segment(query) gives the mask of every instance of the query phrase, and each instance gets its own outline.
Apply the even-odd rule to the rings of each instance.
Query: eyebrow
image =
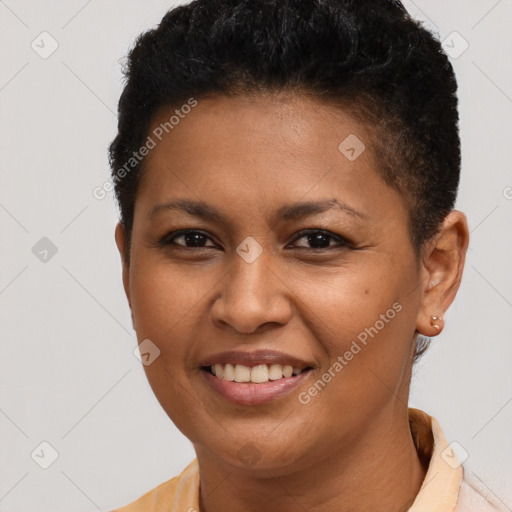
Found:
[[[280,207],[275,213],[272,218],[272,222],[297,220],[334,209],[341,211],[357,218],[366,219],[368,216],[350,206],[344,202],[334,198],[322,201],[314,201],[295,203]],[[203,202],[181,199],[156,205],[148,212],[148,218],[151,219],[161,212],[174,210],[183,211],[193,216],[226,224],[229,222],[226,216],[213,207]]]

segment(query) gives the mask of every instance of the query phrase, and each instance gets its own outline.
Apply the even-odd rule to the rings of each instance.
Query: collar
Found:
[[[408,512],[453,512],[456,506],[463,477],[463,469],[451,447],[448,443],[437,420],[419,409],[409,408],[409,421],[412,435],[420,458],[425,461],[429,461],[427,472],[420,490]]]

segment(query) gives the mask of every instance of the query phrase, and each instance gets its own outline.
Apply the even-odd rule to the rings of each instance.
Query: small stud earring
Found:
[[[438,334],[441,330],[441,328],[438,322],[443,319],[440,319],[442,318],[436,316],[432,316],[431,319],[431,324],[438,332]]]

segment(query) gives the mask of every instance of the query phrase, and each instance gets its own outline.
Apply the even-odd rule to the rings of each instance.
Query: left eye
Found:
[[[350,245],[348,241],[342,237],[331,232],[323,230],[310,230],[302,232],[301,236],[295,238],[295,241],[306,239],[308,243],[313,245],[313,247],[304,247],[308,249],[318,250],[327,249],[332,246],[329,245],[329,241],[332,240],[336,241],[337,243],[334,247],[346,246]]]

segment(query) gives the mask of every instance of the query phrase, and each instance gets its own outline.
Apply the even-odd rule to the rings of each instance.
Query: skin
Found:
[[[308,98],[282,94],[205,98],[147,155],[144,179],[136,198],[130,262],[124,250],[125,234],[122,224],[116,226],[115,239],[123,261],[123,281],[139,343],[148,337],[162,352],[145,370],[154,393],[167,414],[195,447],[201,474],[200,509],[205,512],[236,511],[336,511],[407,510],[418,492],[427,470],[418,458],[409,429],[407,407],[415,333],[434,336],[441,332],[430,324],[432,315],[443,317],[459,288],[469,237],[466,217],[459,211],[450,212],[437,236],[423,247],[420,259],[415,256],[408,230],[408,215],[403,198],[379,177],[372,155],[371,132],[342,111]],[[236,348],[241,350],[276,349],[311,362],[315,367],[297,391],[269,404],[254,406],[232,405],[206,385],[198,365],[206,356]],[[300,403],[297,396],[321,377],[358,337],[396,302],[403,308],[308,404]],[[335,199],[360,212],[360,217],[337,208],[296,220],[272,219],[278,207],[299,202]],[[226,216],[226,223],[201,218],[176,210],[162,210],[150,220],[149,213],[155,205],[178,199],[203,201]],[[349,161],[337,148],[349,134],[356,134],[367,148],[355,161]],[[205,232],[199,248],[182,237],[174,238],[175,245],[159,246],[158,241],[181,228]],[[320,252],[299,231],[306,229],[326,230],[349,240],[349,246],[339,246],[335,237],[319,239]],[[264,250],[253,263],[247,263],[235,250],[250,235]],[[237,454],[252,445],[258,461],[249,467]],[[150,131],[169,118],[169,108],[163,108],[155,115]]]

